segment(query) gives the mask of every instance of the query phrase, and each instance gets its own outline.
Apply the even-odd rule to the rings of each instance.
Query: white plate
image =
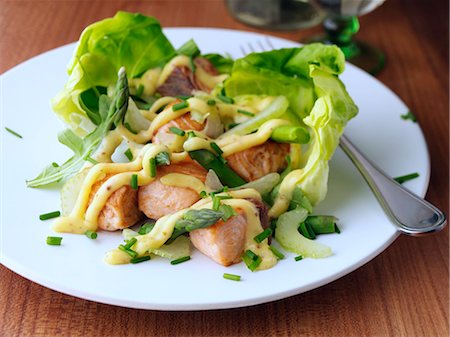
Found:
[[[373,258],[387,247],[396,237],[396,232],[385,216],[368,187],[344,154],[338,149],[332,160],[328,196],[315,212],[335,215],[340,219],[342,234],[322,235],[317,240],[332,247],[334,255],[325,259],[306,259],[296,263],[290,253],[271,270],[252,273],[242,263],[228,268],[220,266],[198,252],[194,252],[191,261],[173,267],[163,258],[136,265],[110,266],[101,261],[105,252],[117,246],[122,240],[119,233],[100,233],[97,240],[90,240],[81,235],[64,235],[62,247],[50,246],[45,243],[46,237],[54,234],[51,229],[51,221],[41,222],[37,215],[60,208],[58,190],[30,189],[25,187],[25,180],[33,177],[51,161],[63,162],[71,153],[57,142],[56,135],[63,127],[49,107],[49,101],[63,86],[67,78],[65,69],[74,48],[73,44],[44,53],[2,74],[1,125],[1,230],[1,262],[15,272],[46,287],[74,296],[105,303],[129,307],[162,310],[191,310],[241,307],[270,301],[301,293],[328,283],[354,270]],[[396,95],[375,79],[349,64],[342,78],[360,109],[360,115],[349,123],[346,134],[378,165],[393,176],[419,171],[420,177],[406,186],[421,196],[425,194],[429,179],[429,158],[424,138],[418,125],[399,117],[409,110]],[[267,38],[261,34],[218,29],[173,28],[164,30],[176,47],[193,37],[203,52],[227,52],[236,57],[242,56],[239,46],[251,42],[254,46]],[[298,46],[291,41],[270,37],[271,43],[277,48]],[[234,282],[221,278],[224,272],[242,275],[242,282]],[[22,140],[4,131],[4,125],[24,135]]]

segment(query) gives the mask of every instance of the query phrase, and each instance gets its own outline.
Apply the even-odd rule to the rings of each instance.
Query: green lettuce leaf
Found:
[[[119,12],[112,18],[105,19],[88,26],[82,33],[76,49],[68,68],[69,78],[64,88],[52,101],[52,107],[56,114],[74,130],[78,135],[84,135],[92,131],[95,126],[87,114],[80,101],[80,94],[97,87],[108,87],[113,85],[117,79],[117,71],[124,66],[130,78],[138,77],[148,69],[163,65],[176,54],[174,48],[162,32],[160,24],[156,19],[139,14],[135,14],[124,12]],[[99,122],[99,118],[93,118],[95,123]]]
[[[304,119],[304,123],[312,129],[312,141],[308,151],[305,156],[306,160],[306,164],[302,170],[302,175],[297,185],[314,205],[323,200],[327,192],[327,186],[329,166],[328,163],[339,144],[339,139],[343,132],[345,126],[350,119],[357,115],[358,109],[351,98],[348,94],[342,82],[332,73],[325,71],[314,65],[310,65],[310,76],[312,77],[318,97],[310,114]]]
[[[287,107],[288,114],[276,117],[288,119],[292,124],[307,127],[311,135],[311,140],[302,156],[300,175],[295,169],[295,176],[299,176],[296,183],[297,196],[285,196],[293,199],[294,204],[301,202],[309,208],[322,200],[326,196],[329,167],[328,163],[339,143],[339,139],[347,122],[357,114],[358,109],[348,94],[343,84],[338,77],[345,69],[345,57],[338,47],[314,43],[299,48],[283,49],[260,53],[253,53],[235,61],[230,77],[224,82],[224,89],[227,96],[233,97],[246,94],[281,96],[286,97],[289,103]],[[272,196],[276,197],[278,193],[278,188]],[[246,123],[253,123],[251,118]],[[302,198],[295,200],[300,194]],[[292,115],[298,115],[297,120]]]

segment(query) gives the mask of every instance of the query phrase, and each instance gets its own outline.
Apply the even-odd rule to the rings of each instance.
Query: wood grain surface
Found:
[[[448,228],[439,234],[422,238],[400,237],[387,249],[372,261],[356,271],[328,285],[300,295],[270,303],[241,309],[191,312],[165,312],[136,310],[100,304],[63,295],[33,283],[0,266],[0,336],[262,336],[448,336],[449,299]],[[361,18],[360,38],[377,46],[385,52],[388,60],[386,67],[378,78],[401,97],[417,117],[427,140],[431,157],[432,173],[427,198],[448,214],[449,131],[448,127],[449,89],[448,2],[441,0],[389,0],[375,11]],[[117,10],[139,11],[159,18],[163,26],[183,26],[222,27],[246,30],[252,29],[233,20],[228,14],[222,0],[58,1],[10,1],[0,0],[0,73],[29,58],[47,50],[75,41],[84,27],[97,20],[114,15]],[[320,26],[307,30],[292,32],[265,32],[273,35],[298,40],[320,32]]]

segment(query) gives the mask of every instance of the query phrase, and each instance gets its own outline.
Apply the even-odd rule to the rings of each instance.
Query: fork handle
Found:
[[[433,205],[410,191],[394,180],[373,163],[353,145],[349,139],[343,135],[340,140],[340,146],[355,165],[362,175],[370,187],[381,206],[389,218],[399,231],[405,234],[417,236],[442,230],[446,226],[446,215]]]

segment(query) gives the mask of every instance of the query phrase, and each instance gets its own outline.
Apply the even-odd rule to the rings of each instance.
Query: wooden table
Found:
[[[161,312],[128,309],[95,303],[54,292],[27,280],[0,266],[0,336],[6,336],[286,336],[448,336],[448,228],[439,234],[423,238],[400,237],[382,254],[358,270],[324,287],[296,296],[275,302],[242,309],[196,312]],[[387,66],[378,78],[402,98],[417,117],[427,140],[431,157],[432,173],[427,198],[448,213],[448,2],[436,0],[430,1],[389,0],[377,10],[361,18],[360,38],[376,45],[387,54]],[[0,0],[0,73],[37,54],[76,40],[84,27],[97,20],[114,15],[117,10],[137,11],[158,17],[164,26],[187,26],[220,27],[247,30],[254,30],[233,20],[226,11],[223,1],[219,0],[62,1]],[[267,33],[295,40],[320,32],[320,27],[308,30],[286,33]]]

